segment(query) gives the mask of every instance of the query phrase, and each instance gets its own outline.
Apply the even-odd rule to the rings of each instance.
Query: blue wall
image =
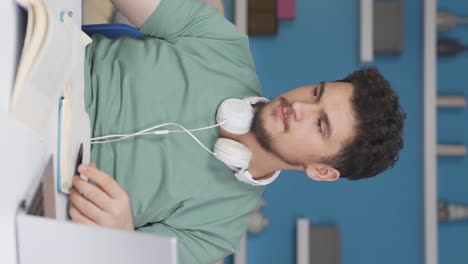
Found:
[[[422,138],[422,0],[405,1],[405,49],[403,55],[396,57],[378,57],[374,63],[391,82],[399,95],[404,109],[408,115],[404,130],[405,147],[400,156],[400,160],[394,168],[373,179],[352,182],[344,180],[333,183],[312,182],[302,173],[286,172],[265,191],[264,198],[268,201],[262,212],[271,220],[270,226],[259,235],[248,235],[248,263],[295,263],[295,224],[298,217],[310,218],[312,224],[337,224],[341,229],[342,264],[408,264],[423,263]],[[339,79],[359,68],[358,53],[358,1],[340,0],[297,0],[297,19],[279,22],[279,35],[272,37],[252,37],[250,42],[258,73],[266,96],[272,98],[298,86]],[[440,160],[439,173],[440,199],[468,203],[468,178],[465,158]],[[467,259],[466,243],[468,227],[465,223],[440,226],[440,263],[459,263],[462,255]],[[455,59],[439,61],[439,81],[441,93],[462,93],[468,87],[459,68],[468,69],[466,54]],[[443,142],[464,142],[467,125],[465,111],[448,110],[439,112],[439,139]],[[468,10],[468,2],[463,0],[443,0],[438,4],[448,10]],[[458,35],[465,34],[464,42],[468,44],[468,26],[449,33]],[[224,0],[228,16],[232,19],[232,1]],[[455,129],[462,122],[462,127]]]

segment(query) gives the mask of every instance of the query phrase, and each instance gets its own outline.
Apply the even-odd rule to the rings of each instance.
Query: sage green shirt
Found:
[[[241,98],[261,95],[261,90],[249,49],[248,38],[215,10],[195,0],[162,0],[161,4],[141,28],[144,36],[137,38],[108,39],[101,35],[93,36],[93,42],[86,49],[85,105],[91,121],[93,137],[114,134],[130,134],[155,125],[170,122],[178,123],[189,129],[197,128],[214,124],[216,111],[221,102],[229,97]],[[201,147],[187,133],[172,133],[167,135],[145,135],[113,143],[92,145],[91,158],[101,170],[113,176],[130,197],[134,223],[137,230],[161,235],[174,236],[178,239],[179,264],[212,263],[239,249],[241,237],[245,231],[248,214],[256,207],[264,188],[237,181],[230,169]],[[220,131],[216,128],[194,133],[208,148],[212,149]],[[181,130],[177,127],[171,126],[160,129]]]

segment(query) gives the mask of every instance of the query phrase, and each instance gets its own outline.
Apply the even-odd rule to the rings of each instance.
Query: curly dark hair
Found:
[[[331,157],[326,158],[322,161],[340,171],[341,177],[354,180],[372,177],[394,166],[399,157],[399,152],[403,147],[403,125],[407,114],[403,113],[396,94],[389,83],[376,68],[371,67],[357,70],[338,82],[344,82],[351,83],[355,89],[351,100],[357,122],[355,129],[356,133],[354,137],[346,143],[339,153]]]

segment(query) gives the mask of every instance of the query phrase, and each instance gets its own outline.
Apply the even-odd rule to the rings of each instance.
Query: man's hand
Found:
[[[91,163],[88,165],[81,164],[77,170],[98,185],[98,187],[82,179],[78,176],[73,176],[73,187],[69,190],[70,204],[69,215],[73,221],[91,225],[96,225],[127,230],[134,230],[133,222],[129,198],[126,193],[111,176],[97,169],[95,165]]]

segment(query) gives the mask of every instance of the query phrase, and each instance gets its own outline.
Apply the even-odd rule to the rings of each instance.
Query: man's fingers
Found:
[[[104,191],[110,196],[115,199],[119,198],[123,195],[125,195],[125,192],[123,190],[111,176],[101,171],[95,167],[87,165],[82,164],[78,167],[78,171],[86,176],[93,181]]]
[[[69,209],[69,215],[71,219],[75,222],[81,223],[89,225],[95,225],[97,224],[82,214],[75,206],[71,205]]]
[[[81,214],[94,222],[99,222],[103,217],[103,212],[91,202],[82,196],[75,188],[71,188],[69,192],[69,196],[71,204],[74,208],[78,209]]]
[[[107,204],[108,205],[111,201],[111,199],[108,194],[103,191],[94,185],[82,179],[78,176],[74,176],[72,180],[72,183],[76,190],[90,201],[95,205],[100,208],[100,209],[105,210]]]

